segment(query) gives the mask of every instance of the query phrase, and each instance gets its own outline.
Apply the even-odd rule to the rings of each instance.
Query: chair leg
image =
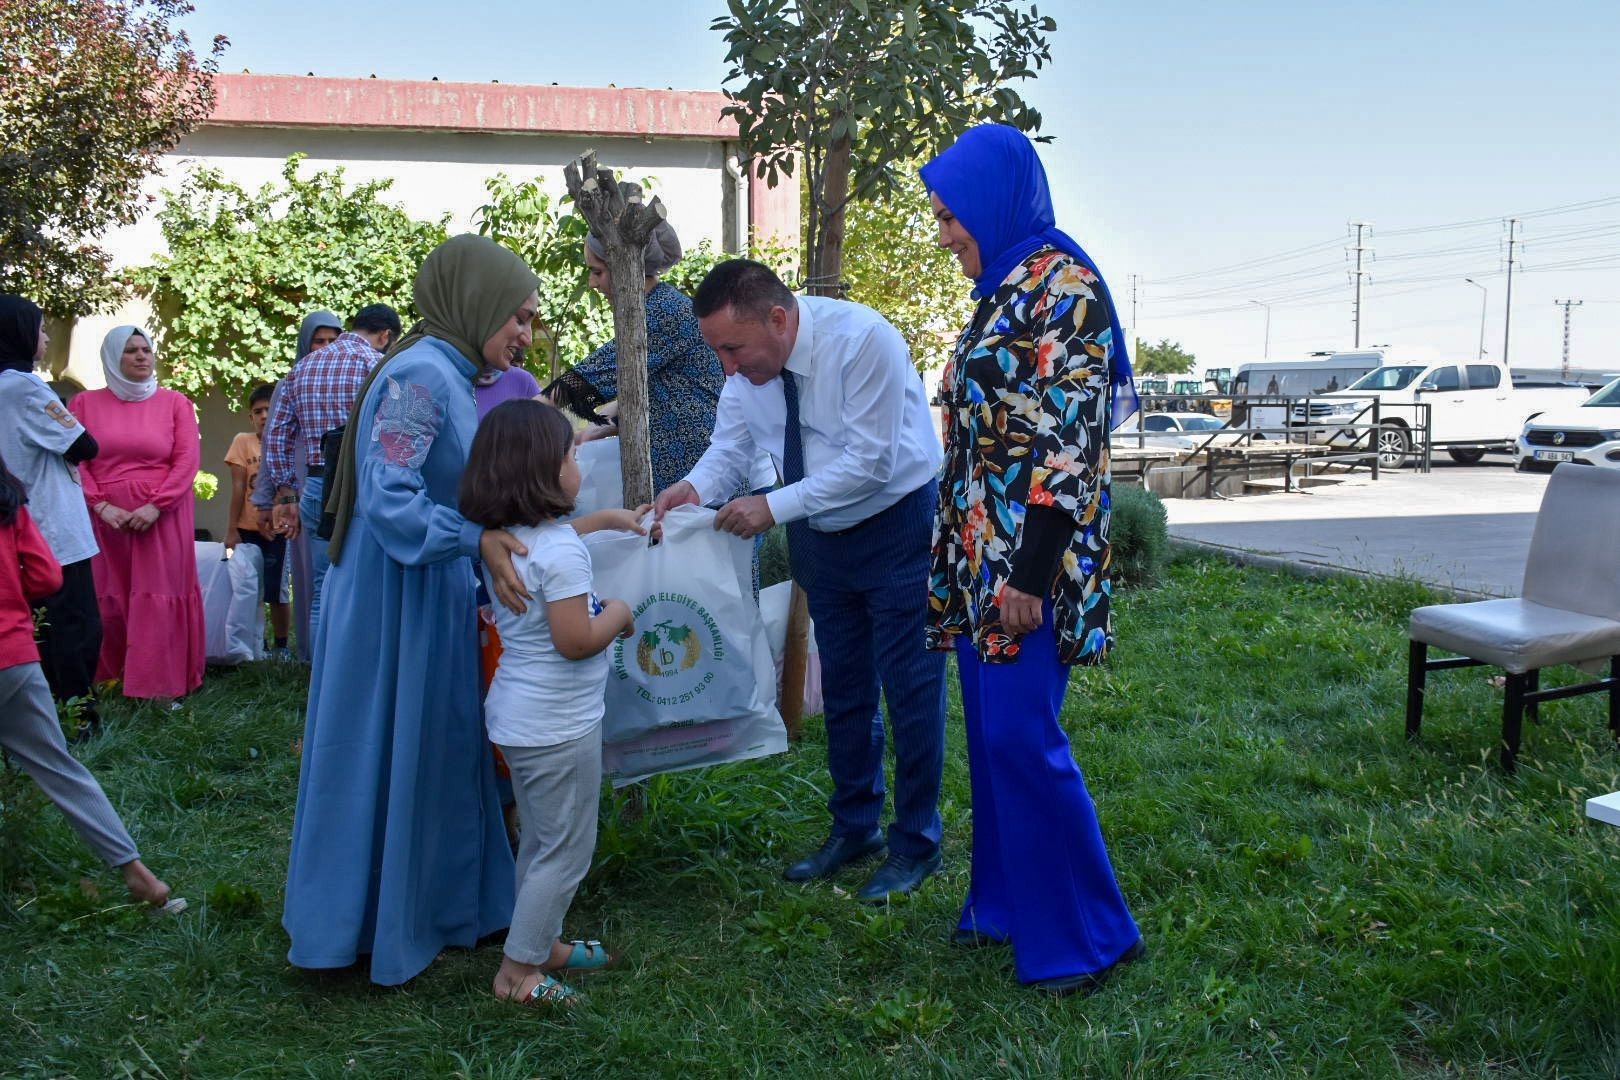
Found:
[[[1522,723],[1525,705],[1524,698],[1528,676],[1524,674],[1507,673],[1502,726],[1502,768],[1510,775],[1516,772],[1516,761],[1521,739]]]
[[[1427,643],[1411,640],[1409,644],[1409,659],[1405,731],[1407,739],[1415,739],[1419,733],[1422,717],[1427,669]]]
[[[1620,740],[1620,656],[1611,657],[1610,676],[1612,682],[1608,692],[1609,710],[1609,727],[1612,735],[1615,739]]]
[[[1530,694],[1540,690],[1540,668],[1526,673],[1526,689]],[[1539,723],[1539,702],[1531,701],[1525,704],[1525,718],[1533,723]]]

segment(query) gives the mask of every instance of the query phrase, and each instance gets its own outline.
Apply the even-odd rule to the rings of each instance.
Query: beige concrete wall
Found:
[[[599,159],[633,179],[652,178],[685,245],[692,247],[705,238],[718,247],[747,231],[748,199],[739,197],[724,162],[731,147],[723,142],[450,132],[378,132],[209,126],[189,136],[169,159],[163,175],[148,182],[148,195],[179,186],[183,171],[195,163],[218,168],[230,179],[250,189],[279,180],[284,161],[291,153],[306,153],[305,172],[342,165],[351,184],[386,177],[395,181],[385,197],[421,219],[450,214],[452,232],[469,229],[477,208],[485,201],[484,180],[502,171],[517,180],[543,176],[549,191],[563,193],[562,167],[587,149],[597,149]],[[201,426],[203,468],[221,477],[219,495],[197,505],[197,525],[220,537],[227,525],[229,479],[222,458],[234,434],[251,428],[238,403],[210,393],[196,401]],[[138,299],[115,311],[54,329],[53,367],[92,389],[105,385],[98,349],[106,331],[119,324],[147,324],[150,310]],[[105,242],[120,267],[143,264],[163,247],[155,212],[148,211],[136,224],[112,233]],[[294,340],[289,336],[286,355],[290,363]]]

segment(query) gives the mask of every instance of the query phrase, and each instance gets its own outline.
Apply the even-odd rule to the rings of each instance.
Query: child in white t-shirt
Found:
[[[581,483],[571,425],[557,408],[536,400],[516,399],[497,405],[479,425],[459,489],[462,514],[485,528],[507,528],[527,550],[513,559],[515,570],[534,599],[520,615],[496,603],[494,619],[504,649],[484,704],[488,734],[507,760],[522,822],[516,865],[517,897],[504,958],[493,985],[495,996],[528,1004],[572,1004],[579,995],[550,972],[602,968],[614,959],[598,941],[561,941],[562,920],[592,860],[601,784],[601,730],[608,665],[604,652],[615,640],[633,634],[632,613],[622,600],[598,601],[592,592],[591,558],[579,534],[604,529],[644,531],[637,522],[648,509],[600,511],[568,524],[559,517],[572,511]]]

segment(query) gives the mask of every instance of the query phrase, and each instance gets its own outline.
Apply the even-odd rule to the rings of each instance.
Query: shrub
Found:
[[[1161,499],[1152,492],[1137,486],[1115,485],[1112,489],[1112,510],[1110,540],[1112,547],[1114,581],[1127,586],[1151,585],[1161,577],[1169,557],[1169,540],[1166,509]]]
[[[786,531],[784,526],[778,525],[772,527],[766,534],[760,557],[760,588],[764,589],[791,579]]]

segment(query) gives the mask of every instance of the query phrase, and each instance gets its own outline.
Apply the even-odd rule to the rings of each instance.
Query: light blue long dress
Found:
[[[476,425],[472,364],[444,341],[428,337],[391,361],[367,393],[358,416],[357,498],[344,549],[324,583],[282,924],[292,939],[289,962],[304,968],[343,967],[369,952],[372,981],[395,986],[420,973],[445,946],[468,946],[509,924],[514,898],[514,876],[481,715],[472,562],[481,530],[456,510],[458,488]]]

